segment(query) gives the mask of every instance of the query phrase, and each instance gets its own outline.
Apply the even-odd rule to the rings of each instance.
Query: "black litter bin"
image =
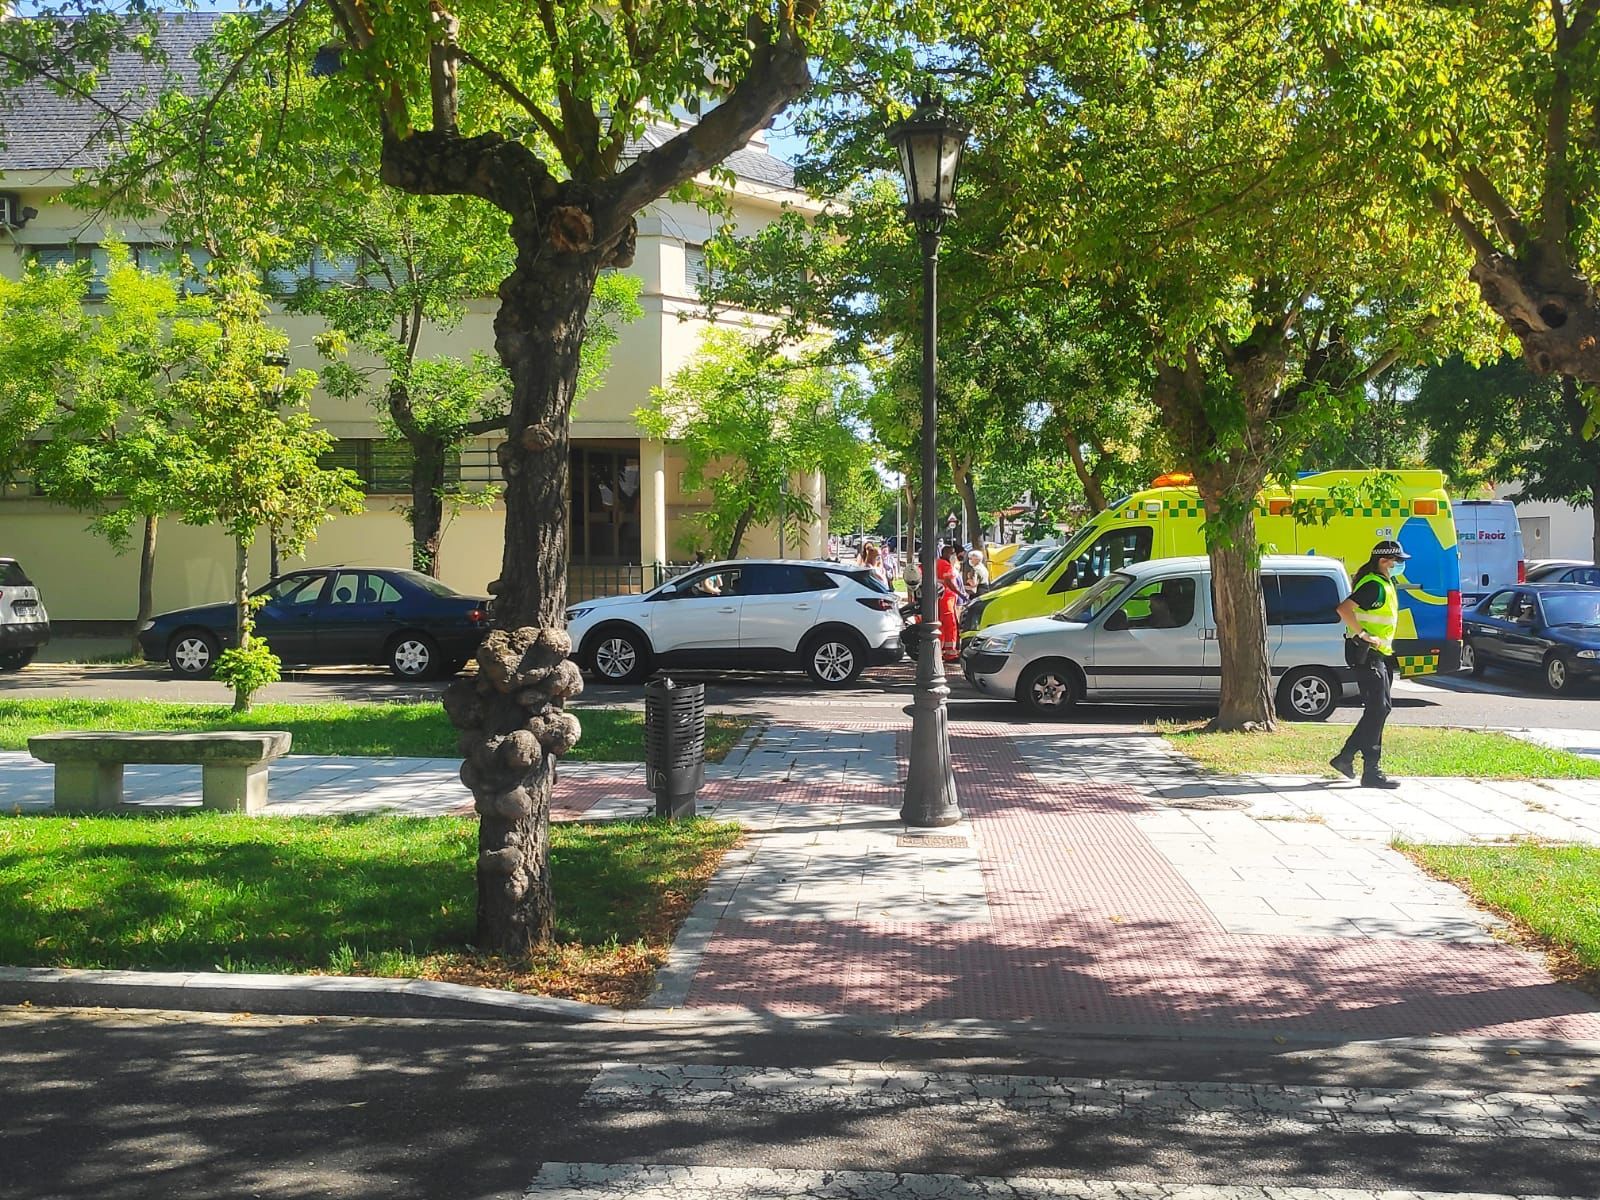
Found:
[[[647,778],[656,798],[656,816],[668,818],[691,817],[695,815],[695,797],[705,778],[705,707],[703,684],[676,685],[670,678],[653,679],[645,685],[645,742]]]

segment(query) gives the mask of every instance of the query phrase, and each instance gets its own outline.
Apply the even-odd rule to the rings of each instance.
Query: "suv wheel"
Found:
[[[808,643],[804,656],[805,670],[812,680],[826,687],[843,687],[859,677],[864,667],[864,649],[858,640],[843,634],[827,634]]]
[[[1309,721],[1325,721],[1337,706],[1342,695],[1342,688],[1335,678],[1323,671],[1311,669],[1298,669],[1287,673],[1279,688],[1277,706],[1280,716],[1288,720]]]
[[[0,653],[0,671],[13,671],[22,669],[31,663],[37,652],[37,647],[28,647]]]
[[[1561,654],[1552,654],[1545,661],[1545,675],[1547,686],[1551,692],[1559,694],[1569,693],[1574,690],[1576,679],[1569,662]]]
[[[604,631],[598,636],[588,657],[594,673],[608,682],[621,683],[633,682],[644,674],[648,665],[648,653],[639,634],[621,628]]]
[[[1019,681],[1016,698],[1026,708],[1037,715],[1059,719],[1071,712],[1078,699],[1078,682],[1075,672],[1063,662],[1057,661],[1038,663],[1026,669]]]
[[[175,674],[189,678],[206,678],[212,673],[219,650],[219,643],[213,635],[203,630],[187,630],[177,635],[170,644],[168,659],[170,667]]]

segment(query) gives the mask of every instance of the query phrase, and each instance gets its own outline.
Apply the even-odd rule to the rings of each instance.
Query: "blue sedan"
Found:
[[[1462,669],[1480,677],[1489,666],[1542,674],[1551,692],[1568,693],[1580,682],[1600,675],[1600,588],[1572,583],[1519,585],[1495,591],[1464,616]]]
[[[404,679],[421,679],[459,672],[489,631],[488,598],[464,596],[431,577],[414,571],[341,566],[295,571],[274,579],[253,594],[263,600],[255,621],[255,631],[286,664],[382,664]],[[137,635],[145,659],[168,662],[175,674],[192,678],[209,676],[221,651],[234,644],[234,606],[229,602],[165,612],[146,622]]]

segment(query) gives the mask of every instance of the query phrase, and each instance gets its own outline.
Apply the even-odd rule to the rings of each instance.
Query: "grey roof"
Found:
[[[200,71],[194,54],[225,14],[213,13],[163,14],[157,39],[167,61],[148,63],[135,52],[114,55],[95,94],[97,103],[59,94],[43,83],[30,83],[14,91],[0,107],[0,170],[65,169],[98,165],[105,161],[104,142],[117,132],[118,122],[136,119],[170,79],[182,85],[196,85]],[[785,189],[796,187],[792,165],[762,150],[739,149],[725,163],[740,179]],[[625,159],[669,140],[677,131],[663,125],[651,125],[642,138],[628,144]]]
[[[215,13],[168,14],[160,23],[157,43],[167,61],[148,62],[136,52],[114,54],[95,91],[95,102],[59,93],[44,83],[30,83],[12,91],[0,109],[0,170],[63,169],[96,165],[105,160],[104,142],[128,122],[141,115],[169,80],[191,85],[198,81],[199,67],[193,55],[224,15]]]

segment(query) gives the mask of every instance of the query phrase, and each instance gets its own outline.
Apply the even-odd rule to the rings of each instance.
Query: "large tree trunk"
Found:
[[[754,512],[752,507],[747,506],[740,514],[731,535],[728,549],[725,557],[729,559],[736,558],[744,537],[753,518]]]
[[[1600,299],[1588,278],[1559,255],[1535,244],[1524,256],[1515,258],[1480,246],[1470,274],[1486,304],[1500,317],[1520,342],[1528,368],[1539,375],[1566,374],[1586,383],[1600,384]]]
[[[479,675],[453,683],[445,692],[444,705],[461,734],[462,779],[473,792],[480,819],[478,874],[477,941],[481,949],[520,957],[549,940],[553,929],[549,847],[549,809],[556,759],[578,741],[579,723],[563,704],[582,689],[582,679],[564,628],[567,558],[568,417],[575,390],[586,313],[600,266],[599,254],[555,253],[538,241],[520,243],[517,269],[501,290],[502,304],[495,322],[497,350],[512,379],[511,417],[498,456],[505,478],[506,538],[501,576],[493,586],[495,627],[478,652]]]
[[[1239,523],[1226,530],[1226,537],[1213,535],[1207,548],[1212,572],[1212,592],[1221,678],[1219,709],[1214,727],[1220,731],[1269,730],[1275,727],[1269,654],[1266,643],[1266,627],[1260,580],[1253,504]],[[1206,499],[1208,517],[1216,520],[1217,510]]]
[[[234,588],[235,618],[235,644],[241,649],[248,649],[250,644],[251,619],[248,607],[249,595],[248,556],[249,544],[243,537],[235,537],[235,548],[236,553]],[[250,707],[250,692],[241,682],[235,684],[233,711],[238,713],[247,712]]]
[[[132,641],[132,652],[136,655],[142,653],[137,632],[153,614],[153,590],[158,527],[159,517],[152,514],[145,517],[141,548],[137,608],[134,635]]]
[[[443,530],[443,492],[446,461],[446,448],[437,438],[421,435],[408,439],[413,451],[410,514],[411,518],[413,569],[437,578],[440,571],[439,556]]]
[[[952,460],[951,465],[953,477],[964,508],[968,529],[968,540],[975,545],[986,540],[986,532],[979,509],[975,489],[975,484],[970,463]]]

